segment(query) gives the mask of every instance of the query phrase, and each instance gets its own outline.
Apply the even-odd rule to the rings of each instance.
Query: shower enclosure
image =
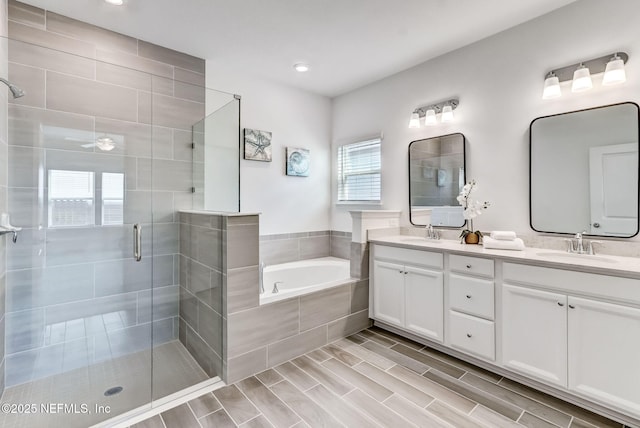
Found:
[[[96,43],[95,56],[83,56],[13,39],[11,32],[0,48],[8,64],[8,80],[26,93],[15,100],[3,84],[0,89],[10,95],[1,98],[8,125],[4,157],[0,156],[0,167],[6,175],[6,187],[0,184],[0,197],[13,226],[20,227],[16,242],[3,238],[1,256],[6,262],[4,314],[0,322],[0,336],[4,341],[2,402],[14,406],[0,414],[0,426],[31,427],[85,427],[150,408],[180,394],[217,381],[220,353],[207,339],[210,334],[223,341],[220,325],[209,325],[204,315],[223,305],[210,300],[194,308],[181,297],[179,210],[203,209],[205,197],[200,184],[208,172],[239,163],[239,98],[204,88],[204,62],[176,66],[163,48],[146,44],[150,56],[159,51],[156,60],[109,50]],[[221,187],[237,201],[238,175],[222,177]],[[195,326],[190,341],[179,341],[184,317]],[[207,207],[222,210],[238,210],[238,205],[218,203]],[[215,100],[212,114],[203,121],[209,100]],[[209,139],[214,146],[224,145],[224,154],[214,154],[219,148],[209,149]],[[223,294],[210,292],[220,300]]]

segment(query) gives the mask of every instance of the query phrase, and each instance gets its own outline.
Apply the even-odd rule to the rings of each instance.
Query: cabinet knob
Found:
[[[467,264],[466,267],[467,268],[469,269],[473,266],[471,264]]]
[[[564,305],[564,303],[558,302],[557,301],[558,306],[563,307]]]
[[[575,306],[570,304],[567,306],[571,309],[575,309]]]
[[[404,274],[406,275],[409,273],[406,271],[404,271]]]
[[[465,335],[469,338],[473,337],[472,336],[472,334],[468,333]]]
[[[401,273],[401,274],[405,272],[401,270],[398,272]]]
[[[467,299],[471,299],[472,296],[468,294],[466,296]]]

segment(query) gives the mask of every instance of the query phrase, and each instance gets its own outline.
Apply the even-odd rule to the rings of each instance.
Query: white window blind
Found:
[[[102,173],[102,225],[119,225],[123,224],[124,192],[124,174],[120,173]]]
[[[48,202],[48,223],[50,227],[67,226],[86,226],[95,224],[94,197],[94,172],[85,171],[49,170],[48,183],[49,183]]]
[[[381,199],[381,141],[379,138],[340,146],[338,150],[338,202],[379,202]]]

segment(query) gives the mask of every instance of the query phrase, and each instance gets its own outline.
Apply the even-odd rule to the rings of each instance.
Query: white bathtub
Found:
[[[260,295],[260,305],[321,290],[345,283],[350,280],[350,264],[349,260],[332,257],[324,257],[269,266],[265,267],[263,275],[264,293]],[[275,282],[278,282],[278,293],[272,293]]]

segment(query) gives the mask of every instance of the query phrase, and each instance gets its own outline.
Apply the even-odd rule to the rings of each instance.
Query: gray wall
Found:
[[[223,224],[221,216],[188,213],[182,212],[180,216],[180,313],[179,338],[182,343],[210,377],[222,375],[222,311],[223,268],[222,263],[223,241]]]
[[[7,169],[8,165],[7,158],[7,108],[8,92],[7,88],[0,88],[0,213],[7,212]],[[5,300],[6,278],[6,238],[1,236],[0,241],[0,397],[4,391],[5,385],[4,379],[5,365],[5,348],[4,344],[5,328]],[[7,60],[7,44],[5,39],[7,35],[7,0],[0,0],[0,36],[4,37],[0,41],[0,76],[7,76],[7,71],[8,67]]]
[[[9,78],[27,91],[26,97],[9,103],[8,190],[9,210],[15,225],[25,227],[17,243],[7,247],[7,319],[6,344],[7,384],[13,385],[150,347],[152,327],[154,344],[178,338],[179,282],[179,228],[176,210],[192,208],[191,126],[204,117],[204,60],[176,52],[17,2],[9,0]],[[46,200],[48,168],[116,172],[125,173],[125,198],[124,225],[103,227],[48,228]],[[145,253],[142,264],[131,260],[131,223],[142,222]],[[104,154],[92,146],[81,147],[103,133],[115,137],[116,149]],[[153,273],[153,303],[150,288]]]
[[[259,237],[260,245],[260,261],[269,265],[329,256],[337,257],[346,259],[350,257],[350,251],[351,233],[345,232],[324,230],[326,231],[320,231],[284,234],[264,235]]]

